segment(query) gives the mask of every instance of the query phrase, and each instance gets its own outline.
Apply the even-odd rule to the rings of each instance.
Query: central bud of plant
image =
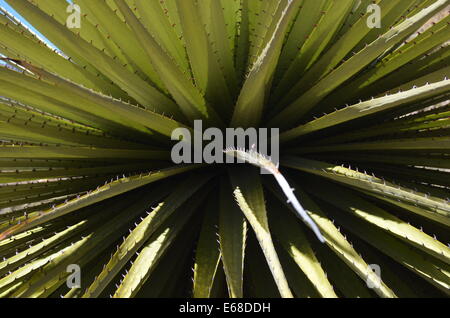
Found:
[[[226,155],[225,149],[246,150],[250,150],[270,159],[273,163],[278,164],[279,160],[279,128],[229,128],[223,129],[211,127],[204,130],[202,120],[195,120],[193,130],[186,128],[177,128],[172,133],[172,140],[179,141],[172,147],[171,156],[172,161],[176,164],[190,164],[194,163],[201,164],[245,163],[247,161],[242,158]]]

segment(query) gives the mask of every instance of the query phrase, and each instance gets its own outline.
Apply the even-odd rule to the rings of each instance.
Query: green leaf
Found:
[[[126,192],[137,188],[174,175],[194,169],[194,166],[187,166],[185,167],[170,168],[148,174],[144,176],[135,176],[128,178],[121,178],[106,184],[94,191],[75,199],[46,211],[43,211],[33,218],[29,218],[24,222],[12,227],[5,232],[1,233],[0,238],[3,239],[15,234],[21,232],[72,212],[84,207],[91,205],[116,196]]]
[[[76,57],[81,57],[81,61],[95,61],[95,67],[117,84],[133,98],[143,105],[147,106],[160,107],[164,105],[173,110],[174,105],[172,101],[163,94],[136,75],[125,69],[125,67],[90,44],[77,36],[36,7],[25,0],[19,0],[14,2],[13,7],[31,23],[45,34],[47,38],[67,53]]]
[[[439,288],[447,294],[449,293],[450,279],[450,270],[449,265],[444,263],[429,256],[384,232],[365,222],[343,213],[336,214],[337,220],[351,232],[355,233],[359,237],[368,243],[389,256],[407,268],[425,279],[432,284]]]
[[[172,216],[151,236],[149,240],[139,253],[139,254],[119,287],[114,295],[115,298],[125,298],[134,297],[151,274],[161,258],[169,247],[189,218],[192,214],[194,208],[203,201],[199,200],[192,204],[186,206],[183,210]]]
[[[439,0],[413,17],[407,19],[402,23],[396,26],[381,36],[376,40],[342,64],[322,79],[310,89],[306,91],[303,95],[290,104],[276,116],[270,120],[270,125],[275,126],[288,127],[296,124],[302,117],[308,113],[323,99],[340,85],[363,69],[387,50],[396,44],[402,41],[427,20],[448,4],[446,0]]]
[[[197,244],[195,256],[194,271],[193,298],[210,298],[214,282],[216,277],[221,256],[219,248],[219,243],[217,239],[217,230],[219,218],[218,212],[214,203],[218,200],[214,196],[206,202],[205,211],[203,223],[201,227],[199,239]]]
[[[351,244],[335,225],[333,220],[328,217],[323,211],[298,184],[293,183],[296,191],[301,199],[302,203],[311,217],[317,224],[325,238],[325,242],[332,252],[362,280],[365,282],[370,277],[377,279],[371,276],[375,274],[370,270],[368,265],[362,257],[358,253]],[[381,297],[395,297],[395,295],[387,285],[382,280],[379,288],[373,290]],[[288,206],[288,204],[284,201],[284,197],[278,188],[271,184],[267,183],[268,188],[276,195],[278,199]],[[359,286],[359,284],[355,282],[353,286]],[[340,288],[342,284],[339,284],[335,287]],[[362,293],[361,289],[357,288]]]
[[[365,174],[345,167],[318,161],[310,160],[301,158],[289,157],[282,161],[282,165],[323,177],[327,179],[347,185],[362,191],[366,191],[371,194],[384,196],[390,199],[401,201],[409,205],[415,205],[421,208],[423,215],[430,219],[449,226],[450,207],[447,202],[439,198],[429,196],[419,192],[412,192],[408,189],[400,187],[376,177]]]
[[[282,213],[281,208],[276,211],[276,216],[272,216],[271,220],[273,225],[273,234],[297,265],[305,274],[321,296],[325,298],[335,298],[337,297],[328,279],[308,241],[308,240],[294,215],[290,213]]]
[[[219,232],[220,251],[227,282],[229,296],[233,298],[243,298],[243,287],[244,259],[247,236],[247,223],[243,214],[234,203],[230,185],[223,179],[221,185],[220,203]]]
[[[418,88],[414,88],[408,91],[374,99],[347,107],[329,114],[283,133],[280,136],[280,140],[284,142],[291,140],[300,136],[328,128],[337,126],[344,123],[374,115],[383,112],[399,108],[414,102],[436,97],[449,92],[450,88],[450,80],[445,80],[440,82]]]
[[[196,86],[205,96],[207,101],[216,107],[216,110],[224,120],[227,120],[231,112],[232,97],[229,91],[228,85],[218,60],[219,57],[214,54],[210,39],[214,40],[217,30],[211,28],[214,26],[220,27],[220,17],[214,16],[214,25],[210,21],[211,17],[209,15],[217,14],[218,10],[216,7],[220,3],[216,1],[209,2],[205,1],[200,5],[194,0],[177,0],[177,5],[183,30],[183,36],[186,42],[186,47]],[[210,13],[209,10],[216,10]],[[229,59],[229,66],[232,59]]]
[[[277,63],[279,59],[284,38],[288,28],[289,22],[293,17],[299,2],[294,2],[289,0],[286,6],[278,8],[281,12],[281,16],[274,31],[271,35],[271,39],[267,44],[253,65],[244,83],[235,108],[232,120],[232,126],[243,126],[247,127],[256,126],[260,123],[262,117],[264,104],[268,96],[268,88],[270,87]]]
[[[174,192],[161,203],[127,236],[102,271],[83,296],[84,297],[97,297],[112,280],[137,251],[148,241],[155,231],[187,200],[212,176],[210,175],[200,175],[196,177],[188,180],[177,187]],[[165,239],[167,233],[164,232],[157,235],[161,235],[161,239]],[[135,287],[132,292],[138,292]],[[130,293],[132,291],[129,290],[124,292]]]
[[[301,47],[295,56],[294,60],[284,74],[277,87],[278,89],[283,88],[282,93],[285,93],[291,89],[293,83],[313,65],[325,49],[330,43],[342,24],[342,22],[348,15],[353,6],[354,0],[333,0],[329,1],[320,1],[309,4],[315,7],[310,11],[306,11],[308,4],[306,4],[303,13],[311,14],[309,19],[314,19],[316,14],[320,14],[319,20],[308,25],[307,21],[298,20],[300,25],[306,30],[311,27],[314,27],[309,34],[304,37],[306,39],[303,45],[301,45],[303,39],[300,40],[300,45],[295,43],[296,47]],[[274,98],[276,100],[283,94],[276,92]],[[296,18],[301,20],[301,17]]]
[[[442,262],[450,263],[450,248],[397,217],[356,195],[349,190],[340,188],[331,184],[321,184],[320,189],[327,192],[328,196],[321,196],[321,198],[340,209],[360,218],[368,223],[372,224],[392,235],[419,249],[423,250],[424,252],[444,261]],[[319,189],[312,184],[311,193]],[[338,190],[339,195],[333,195]]]
[[[277,255],[272,239],[267,218],[267,214],[265,206],[263,191],[259,177],[254,170],[245,176],[237,170],[232,172],[231,178],[234,189],[234,194],[239,206],[253,229],[269,266],[280,293],[282,297],[287,298],[293,297],[288,285],[287,281]]]
[[[77,264],[81,267],[93,259],[106,248],[120,237],[122,231],[126,230],[128,223],[142,213],[148,206],[149,202],[148,198],[141,198],[106,222],[94,231],[90,231],[84,236],[76,240],[72,244],[54,252],[36,259],[5,277],[0,280],[0,288],[19,279],[27,277],[26,283],[21,285],[20,289],[15,291],[12,297],[43,297],[48,296],[61,285],[66,282],[66,279],[69,274],[66,270],[68,265],[73,264]]]
[[[138,38],[140,43],[151,58],[154,66],[159,75],[183,113],[189,120],[193,121],[200,118],[218,126],[222,126],[219,118],[216,113],[206,102],[203,96],[199,90],[179,68],[174,65],[173,60],[160,46],[152,37],[136,17],[123,0],[115,0],[115,2],[125,17],[128,24],[135,33]]]

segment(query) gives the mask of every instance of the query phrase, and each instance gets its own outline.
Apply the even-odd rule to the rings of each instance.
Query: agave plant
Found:
[[[68,1],[7,0],[17,13],[2,9],[0,16],[0,140],[0,297],[442,297],[450,294],[449,203],[450,176],[449,65],[450,58],[448,0],[75,0],[81,13],[78,27],[69,27]],[[275,171],[282,174],[325,241],[321,242],[296,213],[271,175],[262,175],[250,164],[173,164],[170,155],[174,128],[192,128],[195,119],[210,127],[267,127],[280,129],[280,165]],[[79,275],[81,283],[70,284]]]

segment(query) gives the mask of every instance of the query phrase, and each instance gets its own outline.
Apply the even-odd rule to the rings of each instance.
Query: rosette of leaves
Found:
[[[75,18],[66,1],[10,0],[6,1],[30,24],[21,24],[16,13],[0,10],[0,140],[0,297],[441,297],[450,294],[449,206],[450,168],[449,106],[450,82],[447,78],[450,62],[448,0],[94,0],[75,0],[81,11],[79,28],[69,28]],[[170,158],[172,130],[192,127],[195,119],[210,127],[280,127],[280,171],[295,190],[295,194],[324,237],[323,245],[296,215],[271,176],[261,175],[252,165],[174,165]],[[67,282],[78,280],[68,268],[80,268],[81,286],[69,289]],[[375,4],[380,8],[380,25],[372,28],[368,20],[377,18],[376,11],[366,10]]]

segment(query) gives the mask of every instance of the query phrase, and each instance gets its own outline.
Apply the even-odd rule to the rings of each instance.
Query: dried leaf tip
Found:
[[[272,174],[275,178],[288,200],[287,202],[292,205],[295,210],[302,219],[305,224],[310,227],[320,242],[325,243],[325,240],[318,227],[301,205],[294,193],[293,189],[278,169],[278,164],[273,163],[271,159],[257,152],[253,146],[251,151],[247,151],[243,149],[228,148],[223,151],[227,155],[232,156],[265,170]]]

